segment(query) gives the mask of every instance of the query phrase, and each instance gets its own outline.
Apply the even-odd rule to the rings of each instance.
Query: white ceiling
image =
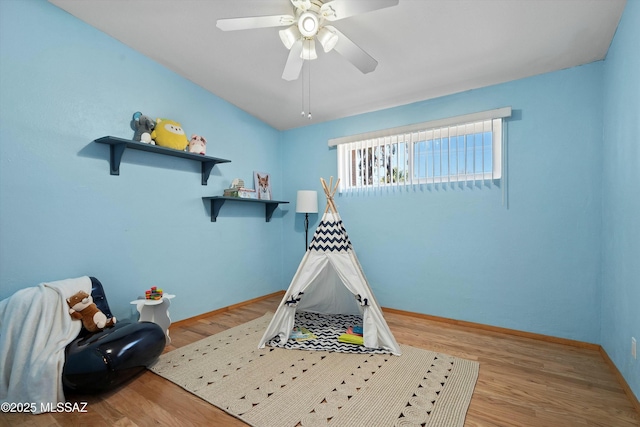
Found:
[[[625,0],[400,0],[399,5],[337,21],[332,24],[379,62],[375,72],[363,74],[336,52],[325,53],[318,49],[318,59],[305,64],[300,78],[289,83],[281,78],[288,52],[280,41],[277,28],[223,32],[216,27],[216,19],[293,13],[290,0],[92,0],[48,0],[54,4],[279,130],[289,129],[437,97],[588,63],[604,59],[625,5]],[[303,85],[306,98],[308,91],[308,74],[311,78],[311,120],[301,117]]]

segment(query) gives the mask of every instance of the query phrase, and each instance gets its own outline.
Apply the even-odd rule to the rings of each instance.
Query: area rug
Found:
[[[323,425],[344,427],[353,426],[463,426],[468,406],[477,380],[479,363],[443,354],[401,345],[402,356],[383,354],[352,354],[322,351],[292,350],[270,347],[257,350],[257,345],[272,316],[267,314],[262,317],[162,355],[150,370],[252,426],[258,427],[313,426]]]

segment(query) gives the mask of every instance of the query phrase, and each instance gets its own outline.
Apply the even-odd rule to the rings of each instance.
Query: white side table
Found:
[[[176,296],[172,294],[164,294],[161,300],[141,299],[131,301],[131,304],[135,304],[140,315],[139,321],[149,321],[158,324],[162,329],[165,334],[166,340],[166,345],[170,344],[171,340],[169,336],[169,328],[171,321],[169,314],[170,300]]]

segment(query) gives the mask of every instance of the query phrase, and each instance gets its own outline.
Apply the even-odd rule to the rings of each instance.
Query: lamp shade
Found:
[[[317,191],[307,190],[300,190],[297,192],[296,211],[298,213],[317,213],[318,211]]]
[[[318,32],[317,37],[322,46],[325,53],[329,52],[334,48],[338,41],[338,37],[336,33],[334,28],[330,26],[325,26]]]
[[[300,57],[305,60],[312,60],[317,59],[317,55],[315,47],[315,40],[313,39],[305,39],[303,45],[302,51],[301,52]]]
[[[279,35],[282,41],[286,48],[290,50],[294,43],[299,39],[300,39],[301,35],[296,24],[286,29],[279,31]]]

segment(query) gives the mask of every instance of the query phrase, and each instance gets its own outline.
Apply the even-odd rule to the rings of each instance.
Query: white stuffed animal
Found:
[[[205,155],[206,153],[206,140],[204,137],[193,134],[189,143],[188,150],[191,153]]]

